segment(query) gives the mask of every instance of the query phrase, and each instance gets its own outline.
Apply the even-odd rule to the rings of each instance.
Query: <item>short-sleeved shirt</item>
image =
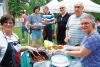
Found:
[[[26,24],[26,23],[28,20],[28,16],[25,14],[23,14],[22,17],[22,23],[25,24]]]
[[[60,14],[57,18],[57,22],[58,28],[57,27],[58,34],[64,34],[65,36],[66,26],[67,22],[70,15],[67,13],[66,14],[63,18]]]
[[[84,12],[82,15],[81,13],[81,16],[77,16],[74,14],[69,17],[68,22],[66,26],[68,30],[67,34],[65,35],[69,34],[68,35],[70,38],[68,44],[72,46],[74,46],[80,43],[82,40],[84,36],[84,34],[81,27],[80,18],[84,13],[85,14]]]
[[[44,20],[48,22],[48,23],[53,21],[55,18],[54,19],[54,14],[49,12],[47,13],[49,14],[43,14],[42,16],[42,20]],[[52,25],[51,27],[52,24],[48,24],[44,27],[47,29],[49,28],[52,29]]]
[[[34,13],[30,15],[29,18],[29,22],[30,24],[34,24],[34,23],[38,25],[39,24],[41,23],[42,19],[40,14],[36,15]],[[34,28],[37,29],[41,29],[41,26],[36,27],[38,28]]]
[[[94,32],[89,36],[85,36],[82,42],[82,47],[85,48],[89,49],[91,52],[88,56],[82,57],[81,60],[83,67],[100,67],[100,37],[99,33],[97,33],[96,31]]]

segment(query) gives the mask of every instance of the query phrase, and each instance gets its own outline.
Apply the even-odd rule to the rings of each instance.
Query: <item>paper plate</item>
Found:
[[[63,55],[55,55],[51,57],[51,61],[52,65],[56,66],[60,66],[63,67],[64,66],[68,66],[70,63],[67,57]]]

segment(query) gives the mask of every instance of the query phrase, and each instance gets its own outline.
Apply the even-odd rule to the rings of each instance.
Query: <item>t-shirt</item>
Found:
[[[100,37],[99,33],[97,33],[96,31],[94,32],[89,36],[85,36],[82,42],[82,47],[85,48],[89,49],[91,52],[88,56],[82,57],[81,60],[83,67],[100,67]]]
[[[55,18],[54,19],[54,14],[49,12],[47,13],[49,14],[43,14],[42,16],[42,20],[44,20],[48,22],[48,23],[53,21]],[[54,29],[54,25],[52,23],[52,27],[51,24],[48,24],[44,27],[48,29],[49,28]]]
[[[67,34],[65,35],[69,34],[68,35],[70,38],[68,44],[72,46],[74,46],[80,43],[82,40],[84,36],[84,34],[81,28],[80,17],[85,14],[84,12],[81,16],[77,16],[74,14],[69,17],[68,22],[66,26],[68,30]]]
[[[26,24],[26,23],[28,20],[28,16],[25,14],[23,14],[22,17],[22,23],[25,24]]]
[[[66,13],[66,14],[63,18],[60,14],[57,18],[57,20],[58,30],[57,28],[58,34],[61,33],[59,34],[64,34],[65,36],[66,26],[66,25],[68,21],[68,19],[70,15]]]
[[[36,15],[34,13],[30,15],[29,18],[29,23],[31,24],[35,24],[39,25],[41,23],[42,19],[40,14]],[[34,29],[41,29],[41,26],[37,26],[36,28],[31,28]]]

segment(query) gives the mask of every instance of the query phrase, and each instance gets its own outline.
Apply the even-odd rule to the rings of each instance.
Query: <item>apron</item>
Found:
[[[17,43],[12,42],[8,42],[7,37],[6,39],[6,35],[5,38],[8,43],[8,45],[4,56],[0,64],[0,67],[20,67],[19,64],[19,63],[16,63],[18,62],[20,61],[20,60],[16,62],[16,60],[17,58],[18,59],[20,58],[20,54],[22,53],[16,51],[14,47],[14,45],[20,44],[20,43],[19,39]],[[16,35],[15,37],[17,38]],[[17,54],[18,54],[18,55],[17,56]]]
[[[15,50],[13,46],[13,42],[9,42],[8,45],[6,52],[2,60],[0,65],[2,66],[0,67],[16,67],[15,64],[16,64],[15,59]]]

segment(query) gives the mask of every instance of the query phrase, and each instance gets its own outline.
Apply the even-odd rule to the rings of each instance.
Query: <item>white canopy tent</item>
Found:
[[[44,6],[48,6],[50,11],[50,12],[57,13],[59,12],[58,7],[59,9],[59,2],[57,0],[53,0],[46,5]],[[43,5],[41,8],[41,13],[42,11]]]
[[[74,12],[74,8],[73,8],[75,3],[80,2],[82,2],[84,7],[84,11],[89,12],[93,12],[100,13],[100,5],[99,5],[95,3],[90,0],[64,0],[61,2],[59,2],[63,4],[64,2],[64,4],[68,10],[68,12]]]
[[[78,2],[82,2],[84,6],[84,11],[89,12],[93,12],[100,13],[100,5],[99,5],[95,3],[90,0],[64,0],[60,2],[57,1],[57,0],[53,0],[46,5],[47,6],[48,6],[50,10],[50,11],[56,13],[54,12],[59,12],[59,6],[61,5],[65,5],[65,7],[66,7],[68,12],[70,13],[74,12],[74,7],[73,9],[74,4]]]

